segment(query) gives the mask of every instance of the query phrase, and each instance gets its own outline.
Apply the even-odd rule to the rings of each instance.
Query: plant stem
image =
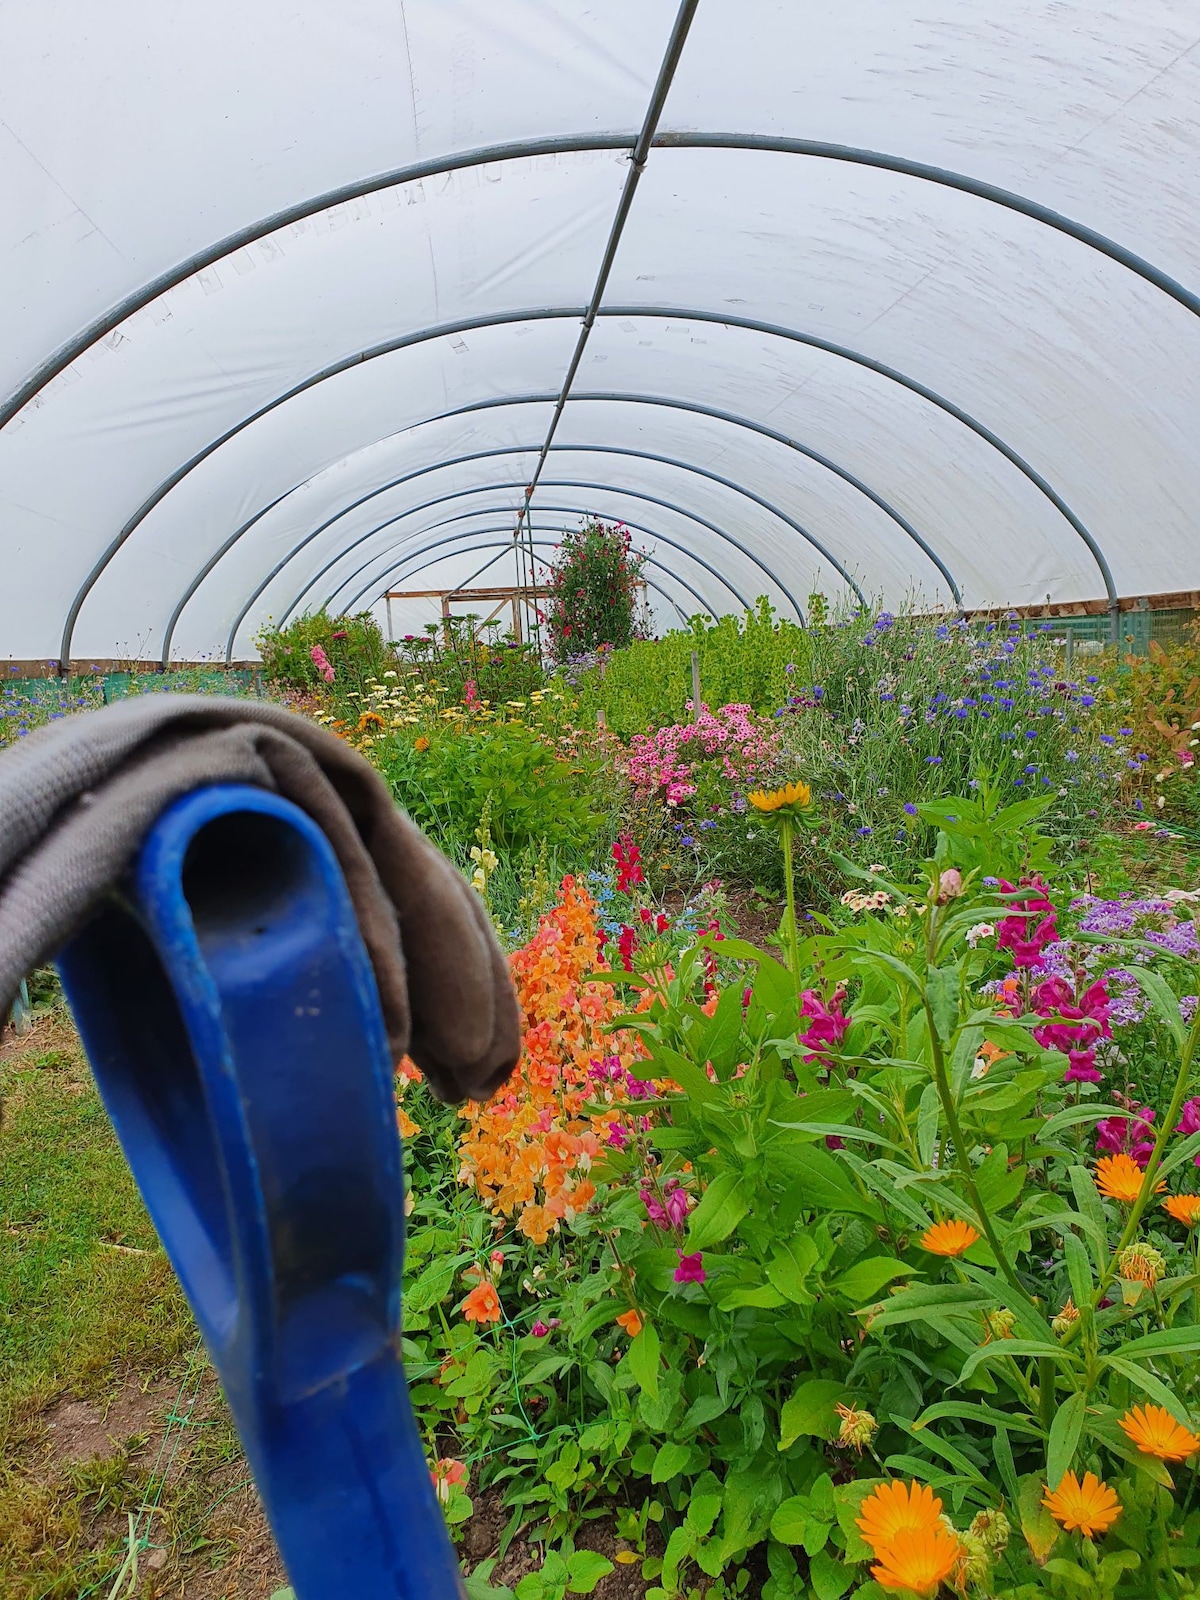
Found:
[[[786,897],[786,929],[788,945],[788,964],[799,996],[800,983],[798,937],[795,906],[793,858],[793,843],[794,823],[790,817],[784,817],[781,826],[781,843],[784,866]]]
[[[1138,1195],[1132,1207],[1124,1229],[1094,1295],[1093,1305],[1097,1307],[1116,1273],[1119,1256],[1132,1241],[1154,1190],[1155,1181],[1167,1141],[1175,1129],[1189,1085],[1192,1064],[1200,1038],[1200,1005],[1198,1007],[1181,1052],[1179,1068],[1169,1107],[1158,1129],[1153,1149],[1146,1167]]]
[[[1029,1305],[1037,1307],[1037,1301],[1024,1287],[1006,1254],[980,1196],[957,1109],[946,1071],[943,1049],[928,998],[924,1001],[929,1031],[935,1083],[954,1149],[954,1157],[982,1230],[1005,1278]]]

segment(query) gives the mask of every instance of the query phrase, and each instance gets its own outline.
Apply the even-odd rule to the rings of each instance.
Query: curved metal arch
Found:
[[[668,545],[684,554],[713,575],[731,593],[741,606],[749,608],[749,602],[731,580],[694,551],[688,544],[677,541],[657,529],[622,519],[623,525]],[[404,538],[419,539],[428,533],[455,523],[477,517],[511,514],[512,507],[489,505],[458,514],[410,531]],[[347,547],[334,555],[281,614],[280,625],[284,624],[304,595],[333,567],[347,555],[352,547]],[[328,605],[341,590],[349,586],[382,552],[376,550],[353,572],[339,581],[324,604]],[[540,509],[547,514],[562,514],[578,517],[588,515],[586,506],[546,506]],[[380,523],[365,537],[373,537],[403,518],[403,514]],[[245,611],[227,640],[227,656],[232,659],[232,648],[245,616]],[[492,485],[496,488],[522,487],[518,485]],[[519,539],[514,538],[514,546],[519,545]],[[664,509],[673,509],[664,502]],[[586,489],[599,486],[583,485]],[[396,549],[393,543],[387,551]]]
[[[414,163],[328,190],[258,219],[191,256],[124,297],[39,364],[0,407],[0,430],[66,367],[138,311],[208,266],[278,230],[340,204],[412,182],[473,167],[549,154],[569,154],[636,149],[638,134],[582,135],[507,142]],[[1010,210],[1049,227],[1101,253],[1160,290],[1195,315],[1200,316],[1200,297],[1144,258],[1097,231],[1020,194],[945,168],[863,148],[826,142],[761,135],[667,131],[655,134],[650,149],[725,149],[798,155],[876,168],[951,188]]]
[[[750,604],[728,576],[689,546],[641,523],[626,521],[624,525],[678,551],[714,578],[720,586],[727,590],[742,609],[750,610]],[[346,588],[382,556],[389,557],[399,546],[393,543],[385,551],[375,550],[348,576],[338,581],[322,603],[322,609],[330,604],[340,591]],[[545,512],[563,513],[575,517],[587,514],[584,507],[546,507]],[[509,507],[496,508],[480,508],[466,516],[478,516],[508,513]],[[418,540],[446,523],[439,523],[424,529],[416,530],[406,537],[410,540]],[[226,650],[226,662],[231,661],[237,629],[230,632]],[[486,530],[464,529],[452,537],[467,537]],[[342,551],[326,565],[325,572],[346,554]],[[373,529],[369,537],[380,532],[390,524],[383,522]],[[506,527],[510,537],[516,545],[511,524]],[[286,620],[290,607],[281,620]],[[455,518],[446,521],[465,519]]]
[[[715,619],[715,614],[707,602],[694,587],[673,570],[658,562],[650,561],[658,570],[675,582],[696,600],[704,615]],[[465,555],[493,549],[501,551],[514,549],[510,531],[507,527],[502,530],[508,534],[508,538],[467,546],[449,553]],[[664,586],[646,577],[647,586],[663,597],[686,628],[690,619],[675,599]],[[401,576],[416,575],[443,557],[436,557],[431,561],[420,565]],[[555,545],[548,539],[533,539],[534,548],[554,549]],[[394,568],[382,575],[384,581],[391,582],[399,568]],[[567,531],[547,528],[535,531],[561,534]],[[423,552],[411,552],[418,555]]]
[[[575,480],[545,480],[545,487],[593,490],[605,494],[620,494],[669,510],[699,524],[734,547],[763,572],[791,603],[803,626],[803,614],[791,593],[770,567],[733,536],[698,514],[667,500],[614,484]],[[285,621],[307,592],[330,567],[379,531],[421,511],[472,495],[524,488],[522,480],[495,482],[453,491],[417,506],[406,508],[380,524],[370,533],[363,535],[338,550],[327,564],[310,580],[282,613],[281,622]],[[254,601],[264,591],[260,588],[246,605],[234,626],[233,633],[237,631]],[[860,601],[865,606],[865,597],[850,580]],[[518,508],[495,507],[490,509],[498,513]]]
[[[469,554],[479,549],[507,547],[514,550],[510,526],[501,525],[494,528],[464,531],[435,541],[428,546],[408,551],[391,565],[375,573],[363,587],[359,589],[347,604],[346,610],[360,602],[378,582],[388,583],[412,558],[422,558],[431,551],[447,545],[455,545],[460,538],[488,537],[495,533],[507,533],[509,538],[492,544],[470,545],[461,550],[453,549],[411,570],[421,571],[441,560],[457,554]],[[672,568],[652,556],[648,559],[648,563],[685,589],[694,597],[708,616],[715,617],[712,608],[692,585],[685,580]],[[543,527],[532,531],[539,533],[562,534],[569,530]],[[552,549],[557,547],[548,539],[534,539],[535,546]],[[338,592],[336,588],[325,603],[327,607]],[[383,553],[390,558],[395,554],[393,550]],[[676,605],[677,613],[682,614]],[[660,593],[666,592],[659,588]]]
[[[313,387],[357,365],[439,337],[530,321],[545,321],[583,316],[581,309],[573,308],[542,308],[469,319],[414,331],[330,364],[257,409],[198,452],[160,484],[129,519],[88,574],[69,609],[60,646],[60,661],[69,661],[74,626],[85,599],[103,571],[140,524],[173,488],[215,451],[264,416]],[[1018,468],[1051,502],[1087,545],[1100,567],[1111,609],[1118,604],[1110,569],[1094,538],[1058,493],[1029,463],[982,423],[933,390],[893,368],[851,349],[797,330],[724,312],[695,311],[682,307],[601,307],[597,316],[718,323],[785,339],[840,357],[895,382],[934,405],[970,429]]]
[[[279,561],[250,598],[247,610],[301,549],[340,519],[371,499],[420,476],[457,465],[506,455],[537,454],[538,445],[527,446],[501,446],[435,463],[395,478],[359,497],[313,529]],[[810,447],[791,440],[792,448],[846,482],[882,510],[925,554],[946,581],[956,605],[962,609],[963,601],[959,586],[945,562],[907,519],[879,494],[845,468]],[[184,608],[222,559],[261,518],[310,480],[304,480],[280,494],[236,528],[195,575],[174,608],[165,631],[161,658],[164,671],[168,667],[173,634]],[[608,454],[650,460],[704,477],[747,496],[774,514],[789,520],[779,508],[739,483],[687,462],[653,452],[609,445],[552,443],[549,451]],[[553,403],[554,396],[546,396],[546,403]]]

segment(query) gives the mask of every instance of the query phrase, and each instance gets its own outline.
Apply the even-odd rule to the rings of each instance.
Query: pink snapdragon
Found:
[[[675,1283],[682,1284],[694,1283],[701,1284],[705,1282],[707,1275],[702,1263],[703,1252],[688,1254],[678,1251],[678,1265],[673,1275]]]
[[[1008,948],[1013,952],[1014,965],[1032,968],[1042,966],[1042,953],[1046,945],[1057,939],[1056,910],[1047,896],[1047,887],[1040,875],[1021,879],[1021,886],[1027,892],[1019,899],[1011,902],[1011,911],[997,924],[997,948]],[[1016,894],[1016,887],[1001,878],[999,888],[1007,894]]]
[[[332,684],[335,679],[335,670],[328,658],[321,644],[316,644],[310,650],[310,657],[322,677],[327,683]]]
[[[1098,1121],[1095,1128],[1097,1155],[1128,1153],[1144,1170],[1154,1146],[1154,1110],[1145,1106],[1138,1108],[1120,1096],[1119,1103],[1123,1104],[1124,1112]]]
[[[807,1063],[820,1062],[822,1066],[829,1066],[824,1052],[840,1046],[852,1019],[844,1014],[842,1008],[846,991],[838,988],[827,1004],[812,990],[803,991],[800,1015],[802,1020],[807,1019],[808,1026],[799,1036],[799,1042],[812,1052],[805,1057]]]
[[[1095,1065],[1095,1047],[1101,1038],[1111,1038],[1110,1018],[1112,1006],[1104,978],[1095,981],[1078,997],[1063,977],[1053,977],[1038,985],[1031,994],[1032,1007],[1043,1016],[1057,1016],[1064,1020],[1048,1022],[1033,1029],[1033,1036],[1043,1048],[1056,1050],[1069,1057],[1069,1065],[1064,1075],[1064,1081],[1100,1082],[1102,1075]]]

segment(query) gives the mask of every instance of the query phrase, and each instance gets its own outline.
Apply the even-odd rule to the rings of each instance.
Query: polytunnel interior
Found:
[[[1149,0],[1141,6],[1024,0],[997,11],[974,0],[848,0],[830,16],[771,0],[504,0],[358,0],[336,9],[298,0],[167,9],[132,0],[102,14],[69,0],[0,8],[1,315],[0,368],[0,654],[12,661],[247,659],[259,628],[309,609],[378,607],[390,586],[453,589],[482,568],[511,583],[516,526],[543,561],[585,513],[624,522],[649,554],[648,594],[658,625],[737,610],[760,595],[801,620],[811,590],[856,605],[1118,605],[1200,587],[1193,509],[1200,501],[1199,15],[1190,0]]]

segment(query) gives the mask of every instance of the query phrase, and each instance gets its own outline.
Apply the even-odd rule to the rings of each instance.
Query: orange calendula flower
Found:
[[[1200,1195],[1186,1193],[1170,1196],[1162,1202],[1163,1207],[1173,1219],[1190,1229],[1200,1222]]]
[[[616,1323],[622,1327],[631,1339],[636,1337],[642,1332],[643,1322],[638,1312],[634,1309],[630,1309],[615,1318]]]
[[[864,1540],[878,1557],[903,1531],[923,1532],[941,1525],[942,1502],[928,1486],[919,1484],[914,1480],[910,1485],[897,1481],[881,1484],[863,1499],[856,1523]]]
[[[1182,1425],[1162,1406],[1148,1404],[1134,1407],[1119,1419],[1119,1425],[1140,1452],[1165,1461],[1177,1462],[1185,1460],[1200,1450],[1200,1437]]]
[[[1143,1177],[1142,1170],[1129,1154],[1121,1152],[1115,1155],[1101,1157],[1096,1164],[1095,1183],[1100,1193],[1106,1197],[1123,1203],[1132,1204],[1140,1193]],[[1165,1182],[1158,1184],[1156,1193],[1166,1188]]]
[[[785,810],[808,810],[812,803],[812,794],[810,786],[800,780],[770,791],[759,790],[749,792],[745,798],[756,811],[769,814]]]
[[[961,1257],[980,1237],[979,1232],[970,1224],[958,1219],[936,1223],[927,1230],[920,1240],[922,1248],[932,1253],[949,1257]]]
[[[1078,1530],[1089,1539],[1105,1532],[1117,1520],[1122,1508],[1116,1492],[1090,1472],[1086,1472],[1081,1483],[1072,1470],[1064,1474],[1057,1489],[1052,1491],[1047,1487],[1041,1503],[1067,1531]]]
[[[427,751],[430,747],[430,741],[427,736],[421,735],[414,740],[414,749],[419,752]]]
[[[485,1324],[499,1321],[501,1316],[501,1306],[498,1294],[493,1284],[487,1280],[477,1285],[466,1297],[462,1309],[465,1320],[481,1324]]]
[[[895,1539],[877,1552],[878,1563],[871,1568],[872,1577],[885,1589],[901,1590],[923,1597],[931,1597],[955,1571],[963,1557],[963,1548],[958,1538],[941,1522],[931,1527],[902,1529]]]

